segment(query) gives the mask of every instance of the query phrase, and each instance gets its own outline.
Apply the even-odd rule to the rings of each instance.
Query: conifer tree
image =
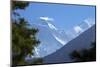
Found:
[[[37,41],[36,35],[39,30],[31,27],[30,28],[28,23],[24,18],[20,18],[16,21],[14,21],[11,17],[12,21],[11,24],[12,22],[12,66],[21,65],[26,65],[27,64],[25,60],[25,57],[28,55],[34,55],[34,51],[33,53],[34,47],[39,46],[37,45],[41,42],[38,40]],[[13,10],[20,9],[24,9],[30,4],[28,2],[14,1],[12,1],[12,14],[15,14],[13,12],[15,11]],[[16,14],[15,15],[16,17]]]

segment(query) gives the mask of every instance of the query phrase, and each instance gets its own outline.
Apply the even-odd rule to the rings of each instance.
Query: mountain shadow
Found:
[[[79,50],[83,49],[87,49],[91,48],[91,42],[94,42],[96,38],[95,39],[96,35],[95,25],[93,26],[81,34],[76,38],[72,40],[60,49],[50,55],[47,56],[43,58],[44,62],[44,64],[52,64],[56,63],[54,64],[59,63],[64,63],[75,62],[75,59],[72,59],[70,54],[75,50],[79,51]],[[95,56],[95,51],[94,54]],[[95,58],[94,59],[95,61]]]

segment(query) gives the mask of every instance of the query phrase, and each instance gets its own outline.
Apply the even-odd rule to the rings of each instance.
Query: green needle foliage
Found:
[[[25,57],[28,55],[34,55],[34,51],[33,53],[34,47],[39,46],[37,45],[41,42],[38,40],[37,41],[36,35],[39,30],[34,28],[30,27],[27,21],[24,20],[26,19],[20,18],[16,21],[15,22],[12,18],[12,66],[21,65],[25,65],[28,63],[25,61]],[[30,4],[28,2],[14,1],[12,1],[12,15],[14,11],[14,10],[19,9],[25,9],[25,7],[26,7]],[[16,17],[16,14],[15,15]]]
[[[31,55],[34,53],[32,51],[34,48],[35,47],[41,42],[35,38],[37,37],[35,37],[37,32],[38,32],[38,29],[30,28],[27,27],[27,23],[24,19],[20,19],[19,23],[17,22],[13,22],[12,25],[12,49],[13,53],[12,51],[13,59],[13,64],[16,65],[16,64],[19,65],[19,64],[22,65],[24,64],[25,60],[24,60],[27,55]]]
[[[25,9],[29,4],[29,2],[21,1],[12,1],[12,10],[19,9]]]

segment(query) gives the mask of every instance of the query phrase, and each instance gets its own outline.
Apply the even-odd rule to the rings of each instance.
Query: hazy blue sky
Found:
[[[21,16],[22,17],[26,19],[30,24],[35,24],[33,23],[38,24],[40,22],[39,19],[40,21],[39,17],[44,16],[46,16],[54,19],[54,22],[51,23],[53,24],[58,28],[62,30],[66,31],[75,26],[79,24],[84,20],[88,18],[95,18],[95,6],[85,6],[75,5],[71,5],[65,4],[67,5],[61,4],[56,4],[40,3],[30,3],[30,5],[24,10],[16,10]],[[43,48],[47,48],[46,51],[48,51],[48,52],[54,49],[55,51],[55,48],[59,45],[57,44],[59,43],[54,40],[53,39],[50,34],[46,33],[48,34],[45,33],[45,36],[43,31],[42,34],[40,30],[40,37],[39,35],[40,39],[39,40],[41,41],[41,45],[42,45],[40,49],[42,48],[42,50],[40,50],[42,54],[46,53],[47,52],[43,52]],[[47,49],[50,48],[50,50]],[[47,31],[46,29],[45,31]]]
[[[25,18],[30,24],[37,23],[39,22],[39,17],[42,16],[47,16],[53,18],[54,20],[53,24],[57,27],[66,31],[66,29],[69,29],[78,24],[82,22],[84,19],[89,18],[95,18],[95,7],[93,6],[87,6],[73,5],[69,5],[65,4],[67,5],[61,4],[52,4],[48,3],[50,4],[46,3],[30,3],[30,5],[24,10],[17,10],[17,12],[19,12],[21,16]]]

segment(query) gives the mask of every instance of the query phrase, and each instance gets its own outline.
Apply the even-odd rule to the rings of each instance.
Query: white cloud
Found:
[[[36,46],[34,50],[36,54],[39,58],[39,53],[38,52],[39,50]]]
[[[76,33],[78,33],[82,32],[82,28],[78,27],[80,26],[75,26],[74,29]]]
[[[95,19],[93,18],[88,18],[84,20],[85,24],[86,22],[89,27],[90,27],[95,24]]]
[[[66,45],[64,44],[68,43],[55,35],[53,35],[57,41],[59,41],[62,45]]]
[[[48,23],[48,26],[53,30],[58,30],[55,26],[50,23]]]
[[[53,20],[55,19],[51,18],[45,16],[40,17],[41,20],[48,21],[55,21]]]

